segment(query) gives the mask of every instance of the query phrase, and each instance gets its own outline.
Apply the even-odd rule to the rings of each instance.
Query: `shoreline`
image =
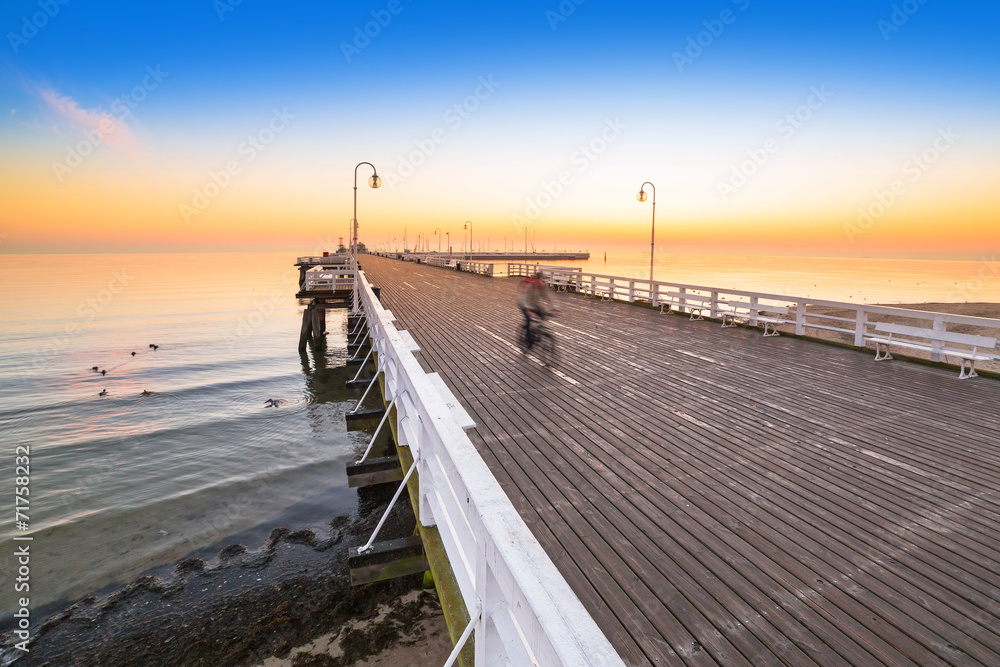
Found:
[[[421,574],[352,589],[347,559],[348,548],[365,542],[387,506],[394,489],[362,489],[358,513],[329,519],[323,532],[291,527],[273,527],[266,541],[252,550],[239,542],[220,548],[212,559],[190,555],[176,562],[168,573],[165,565],[110,591],[92,593],[55,610],[35,623],[29,653],[9,652],[15,640],[6,632],[0,643],[0,665],[89,664],[141,665],[267,665],[346,665],[377,658],[388,650],[392,664],[416,664],[399,661],[404,656],[452,650],[435,590],[423,590]],[[379,536],[387,539],[412,534],[415,524],[408,503],[397,503]]]

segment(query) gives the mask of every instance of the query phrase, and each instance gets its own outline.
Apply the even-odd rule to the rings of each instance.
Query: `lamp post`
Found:
[[[653,280],[653,263],[655,239],[655,186],[649,181],[643,183],[637,196],[638,202],[643,202],[647,200],[647,195],[644,190],[644,186],[648,184],[651,186],[653,195],[652,208],[651,242],[650,273],[650,284]]]
[[[441,251],[441,241],[440,237],[441,235],[440,231],[441,232],[440,228],[435,228],[434,235],[438,236],[439,248],[439,255]]]
[[[359,309],[360,303],[359,281],[357,259],[358,233],[357,210],[357,192],[358,188],[357,183],[358,169],[365,164],[372,167],[373,173],[368,182],[370,187],[375,189],[381,186],[381,180],[377,173],[377,169],[370,162],[361,162],[356,165],[354,177],[354,208],[353,225],[352,256],[354,263],[354,306],[353,311],[356,315]]]
[[[466,221],[462,229],[468,229],[468,246],[470,255],[473,251],[472,236],[471,228],[472,230],[472,225],[471,221]]]
[[[449,249],[449,256],[451,255],[450,236],[450,232],[446,232],[446,245],[448,245]]]

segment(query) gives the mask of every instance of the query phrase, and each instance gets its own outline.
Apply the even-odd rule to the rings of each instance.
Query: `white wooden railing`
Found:
[[[326,256],[303,256],[297,258],[297,263],[302,264],[314,264],[327,266],[340,265],[349,265],[351,262],[351,255],[344,253],[336,253]]]
[[[354,272],[349,264],[333,268],[318,266],[308,269],[305,274],[304,291],[348,291],[354,288]]]
[[[464,260],[458,262],[458,266],[461,271],[483,275],[491,277],[494,275],[494,264],[490,263],[477,261]]]
[[[622,661],[521,518],[453,414],[431,375],[424,372],[411,349],[411,336],[395,329],[393,315],[382,307],[361,271],[361,299],[380,370],[384,375],[385,397],[396,409],[398,445],[410,448],[419,478],[419,519],[424,526],[437,526],[469,615],[475,634],[475,660],[477,665],[623,665]]]
[[[454,260],[449,259],[447,256],[431,256],[429,255],[423,259],[424,264],[441,267],[446,267],[453,266]]]
[[[713,287],[580,272],[572,276],[577,281],[575,291],[604,298],[632,302],[646,302],[656,308],[667,307],[682,313],[700,313],[709,318],[718,319],[738,303],[750,324],[757,325],[758,314],[787,311],[787,320],[783,325],[794,329],[795,335],[805,335],[810,331],[826,331],[843,334],[857,347],[865,347],[867,335],[873,332],[877,319],[873,317],[916,320],[920,325],[938,331],[955,331],[960,327],[972,326],[996,330],[1000,335],[1000,319],[985,318],[886,306],[870,305]],[[508,276],[531,276],[541,266],[536,264],[508,263]],[[942,361],[942,342],[936,342],[930,356],[933,361]],[[547,268],[562,271],[576,271],[571,267],[552,266]]]

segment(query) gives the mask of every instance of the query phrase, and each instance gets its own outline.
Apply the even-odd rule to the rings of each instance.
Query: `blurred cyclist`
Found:
[[[534,333],[531,324],[533,318],[541,319],[548,314],[549,303],[547,286],[543,278],[543,274],[539,271],[532,276],[524,279],[518,286],[518,304],[525,318],[524,329],[524,337],[527,348],[531,348],[535,341]]]

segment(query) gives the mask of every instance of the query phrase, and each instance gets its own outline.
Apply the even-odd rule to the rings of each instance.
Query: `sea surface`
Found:
[[[15,548],[14,535],[31,536],[30,606],[77,598],[114,582],[126,582],[152,566],[167,563],[282,514],[283,525],[323,527],[332,517],[353,512],[358,494],[346,488],[345,466],[366,443],[364,434],[345,431],[344,414],[357,398],[345,389],[345,311],[329,311],[327,353],[300,357],[296,349],[302,308],[295,298],[298,274],[293,253],[239,254],[130,254],[40,256],[0,255],[0,491],[7,500],[0,514],[0,614],[7,617],[14,609]],[[16,446],[30,447],[30,497],[28,531],[18,530],[13,506]],[[268,398],[279,399],[279,407],[264,407]]]
[[[0,255],[0,493],[8,500],[0,514],[0,614],[9,618],[15,607],[15,536],[31,536],[31,607],[73,599],[167,563],[248,529],[325,524],[331,517],[355,511],[358,494],[346,487],[345,465],[367,445],[367,435],[345,431],[344,416],[357,398],[343,386],[347,379],[344,311],[329,311],[327,351],[300,356],[296,348],[303,306],[294,298],[298,276],[293,253],[53,255]],[[862,303],[1000,302],[1000,265],[989,257],[976,262],[658,255],[653,269],[659,280]],[[567,262],[595,273],[648,278],[649,254],[595,252],[588,262]],[[15,524],[15,447],[30,447],[30,498],[26,531]],[[279,408],[264,407],[268,398],[281,400]]]

